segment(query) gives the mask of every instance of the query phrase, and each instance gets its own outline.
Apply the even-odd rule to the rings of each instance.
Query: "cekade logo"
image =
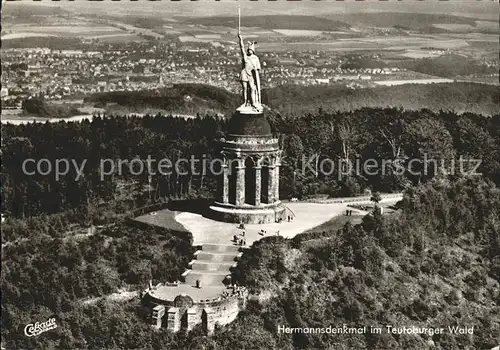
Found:
[[[57,328],[56,322],[55,318],[52,318],[44,322],[41,323],[37,322],[34,324],[28,324],[24,329],[24,331],[25,335],[30,337],[40,335],[40,334],[50,330],[53,329]]]

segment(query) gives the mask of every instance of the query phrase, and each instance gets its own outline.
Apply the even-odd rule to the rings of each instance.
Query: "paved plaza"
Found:
[[[369,212],[354,209],[346,205],[349,203],[327,203],[291,202],[285,204],[287,209],[286,216],[294,216],[292,221],[285,220],[280,223],[260,224],[245,224],[245,230],[238,228],[238,224],[216,221],[191,212],[182,212],[178,213],[165,209],[136,218],[140,221],[180,231],[188,231],[192,233],[195,246],[202,246],[202,250],[198,252],[195,258],[183,276],[185,281],[177,286],[162,285],[152,289],[148,292],[152,297],[160,300],[171,301],[178,295],[183,294],[189,295],[195,302],[219,297],[227,289],[223,281],[230,272],[230,268],[240,254],[234,240],[235,234],[240,240],[244,230],[246,246],[250,246],[256,241],[268,236],[276,236],[278,231],[280,236],[290,238],[320,225],[339,215],[344,215],[347,209],[353,210],[354,215],[365,215]],[[401,198],[400,197],[381,200],[385,204],[392,204]],[[196,288],[196,282],[200,282],[201,288]],[[263,229],[266,233],[262,234]]]
[[[183,294],[188,295],[195,301],[202,301],[208,299],[213,299],[218,297],[227,289],[225,285],[221,283],[218,285],[204,286],[201,288],[197,288],[191,285],[182,283],[177,286],[161,286],[148,292],[153,297],[162,300],[166,300],[170,301],[174,300],[176,296]]]
[[[290,210],[295,216],[291,222],[285,220],[280,223],[260,224],[245,224],[245,235],[246,245],[250,246],[256,241],[266,236],[276,235],[278,230],[280,236],[291,238],[310,229],[320,225],[338,215],[343,215],[348,208],[346,203],[321,203],[299,202],[290,202],[285,204],[288,209],[286,215],[291,215]],[[243,230],[239,229],[237,224],[216,221],[206,218],[201,215],[188,212],[182,212],[175,216],[176,221],[185,227],[185,229],[193,234],[194,241],[194,245],[202,245],[207,243],[220,244],[233,244],[233,239],[234,235],[240,235]],[[382,199],[383,203],[394,203],[401,198]],[[365,214],[367,213],[352,209],[359,214]],[[267,231],[266,235],[259,234],[262,230]]]
[[[260,224],[245,224],[245,235],[246,245],[250,246],[255,241],[267,236],[276,235],[278,230],[281,237],[291,238],[300,233],[319,225],[324,222],[345,211],[346,206],[342,204],[291,203],[286,205],[295,215],[294,219],[289,222],[286,220],[280,223]],[[183,212],[176,215],[175,219],[193,234],[194,245],[202,245],[207,243],[222,244],[232,244],[234,235],[239,235],[244,231],[238,228],[238,224],[215,221],[197,214],[187,212]],[[262,230],[267,231],[267,234],[263,236],[258,233]]]

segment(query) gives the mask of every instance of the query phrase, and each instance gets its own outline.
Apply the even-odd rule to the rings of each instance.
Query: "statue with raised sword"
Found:
[[[239,107],[238,110],[246,110],[250,109],[254,112],[262,112],[261,96],[260,73],[261,67],[259,59],[255,53],[255,46],[256,42],[248,42],[248,46],[245,51],[243,39],[241,35],[240,22],[240,11],[239,13],[239,19],[238,38],[242,62],[242,69],[240,75],[240,80],[242,87],[242,92],[244,104]]]

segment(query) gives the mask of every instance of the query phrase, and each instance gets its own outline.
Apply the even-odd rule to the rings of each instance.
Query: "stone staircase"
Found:
[[[183,281],[188,284],[195,285],[197,280],[199,280],[202,286],[209,286],[222,285],[224,280],[231,274],[230,269],[236,266],[237,262],[236,261],[241,257],[240,246],[223,244],[202,244],[201,250],[195,251],[194,258],[188,265],[188,269],[182,274]]]

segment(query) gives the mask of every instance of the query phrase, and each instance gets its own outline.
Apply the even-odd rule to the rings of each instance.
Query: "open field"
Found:
[[[457,49],[469,47],[467,40],[435,36],[430,37],[426,36],[414,35],[412,36],[390,36],[358,38],[346,38],[331,40],[307,40],[292,42],[263,42],[259,43],[260,49],[266,51],[290,51],[313,50],[343,51],[366,50],[413,50],[407,57],[418,58],[417,53],[422,52],[422,48],[427,47],[431,47],[437,50]],[[424,50],[425,55],[420,57],[435,57],[434,50]]]
[[[469,30],[474,29],[474,26],[467,24],[434,24],[433,27],[444,29],[450,31],[465,31]]]
[[[318,36],[323,34],[323,31],[315,30],[302,30],[282,29],[276,29],[273,31],[286,36]]]
[[[483,41],[494,42],[498,43],[498,35],[494,34],[472,33],[463,33],[461,34],[455,33],[451,34],[444,34],[439,36],[435,36],[435,39],[439,40],[440,39],[446,38],[455,39],[466,40],[467,42],[476,41]]]
[[[488,50],[487,43],[491,43],[493,49],[498,48],[498,35],[478,33],[477,28],[494,31],[498,29],[498,23],[491,21],[478,21],[456,17],[424,16],[429,22],[429,26],[448,30],[448,33],[436,34],[385,35],[372,36],[366,25],[360,27],[358,21],[389,26],[388,20],[396,20],[380,14],[357,17],[357,21],[344,23],[330,19],[302,16],[289,17],[277,16],[268,16],[264,18],[251,17],[245,18],[242,29],[246,39],[258,40],[261,51],[289,51],[294,52],[308,50],[333,51],[376,51],[399,50],[398,56],[411,59],[432,58],[443,54],[437,50],[467,50],[471,44],[475,49],[483,48]],[[158,27],[154,30],[140,27],[140,24],[120,20],[119,17],[95,23],[95,19],[84,16],[75,17],[73,23],[60,16],[54,20],[55,25],[41,25],[17,24],[9,25],[2,39],[18,39],[26,37],[53,36],[64,38],[80,37],[114,43],[148,40],[138,35],[152,36],[159,39],[175,36],[183,43],[209,43],[215,41],[233,41],[236,33],[237,22],[235,18],[224,17],[218,18],[188,18],[160,21]],[[406,14],[396,14],[399,22],[415,20]],[[314,27],[306,25],[311,18],[319,21]],[[345,37],[354,31],[360,31],[356,38]],[[289,24],[296,17],[300,23]],[[436,50],[425,50],[430,47]],[[355,17],[347,15],[347,19]],[[475,32],[467,32],[475,28]]]
[[[97,39],[101,42],[112,43],[116,43],[137,42],[146,41],[146,39],[138,35],[126,33],[121,34],[99,35],[98,36],[86,37],[86,39]]]
[[[30,32],[20,32],[16,33],[12,33],[1,36],[1,40],[3,40],[20,39],[30,37],[57,37],[57,35],[53,34],[42,33]]]
[[[14,25],[3,29],[14,33],[18,32],[22,33],[27,32],[39,33],[47,35],[47,34],[63,36],[89,36],[102,34],[123,33],[123,31],[115,27],[102,25],[92,25],[88,23],[78,23],[75,25],[70,24],[62,25],[45,26],[27,25]]]
[[[182,35],[182,32],[181,32],[177,30],[172,29],[172,27],[170,26],[165,26],[158,31],[162,32],[167,35]]]
[[[194,36],[199,39],[212,39],[210,40],[217,39],[221,39],[221,35],[217,34],[199,34]]]
[[[108,26],[90,25],[86,24],[87,25],[65,25],[43,26],[23,26],[19,28],[14,28],[20,30],[27,30],[40,32],[47,33],[52,33],[57,34],[62,33],[73,34],[77,34],[79,35],[83,33],[87,36],[87,33],[101,33],[118,32],[122,32],[114,27]]]
[[[424,58],[431,58],[438,57],[442,55],[443,55],[443,51],[429,50],[420,50],[413,49],[409,50],[406,50],[406,52],[402,54],[401,55],[401,56],[409,58],[417,59]]]
[[[80,122],[84,120],[92,120],[94,115],[82,115],[65,118],[47,118],[28,116],[16,116],[4,117],[2,114],[1,119],[1,124],[6,124],[21,125],[36,122],[46,123],[44,122],[56,123],[61,121],[72,122]]]
[[[476,21],[476,26],[478,29],[482,29],[493,30],[498,32],[500,29],[500,27],[498,21]]]
[[[435,36],[430,37],[418,35],[413,35],[411,36],[392,36],[374,37],[359,39],[357,41],[376,44],[379,47],[384,47],[393,49],[400,48],[411,48],[430,47],[442,49],[454,49],[468,46],[468,43],[462,39],[451,39]]]
[[[10,114],[4,115],[3,112],[0,118],[1,124],[5,124],[22,125],[27,124],[35,122],[39,123],[43,123],[47,122],[52,123],[56,123],[61,121],[70,122],[80,122],[86,120],[91,121],[95,115],[91,114],[80,115],[64,118],[47,118],[31,116]],[[134,116],[137,117],[142,117],[147,114],[154,115],[160,111],[151,109],[151,111],[147,111],[144,113],[118,113],[111,111],[104,114],[109,115],[117,115],[121,116],[125,115],[128,117]],[[181,114],[177,113],[173,113],[162,111],[164,114],[168,115],[172,114],[174,117],[186,119],[193,119],[198,117],[195,115]],[[103,113],[102,108],[101,111],[95,109],[92,113]]]
[[[184,43],[189,42],[204,42],[209,43],[213,41],[213,39],[198,38],[193,36],[179,36],[178,38],[180,42]]]
[[[389,80],[375,81],[373,82],[377,85],[388,86],[392,86],[408,84],[423,84],[444,83],[452,83],[455,81],[451,79],[439,78],[435,78],[433,79],[424,79],[402,80]]]

